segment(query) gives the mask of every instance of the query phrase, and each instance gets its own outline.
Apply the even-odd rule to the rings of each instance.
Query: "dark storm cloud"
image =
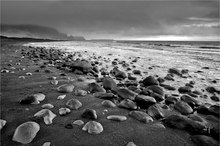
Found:
[[[196,36],[218,36],[219,20],[219,2],[214,0],[200,1],[179,1],[181,0],[171,1],[164,0],[156,1],[107,1],[103,2],[99,1],[55,1],[51,0],[46,2],[40,1],[26,2],[28,1],[3,1],[1,5],[1,13],[2,23],[17,24],[33,24],[50,26],[56,28],[61,31],[70,34],[83,35],[88,38],[116,38],[114,39],[123,38],[143,38],[149,36],[169,35]],[[203,21],[208,20],[210,21]]]

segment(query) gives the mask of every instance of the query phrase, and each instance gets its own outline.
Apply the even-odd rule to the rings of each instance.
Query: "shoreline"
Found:
[[[219,136],[219,111],[219,104],[213,109],[211,105],[202,104],[197,101],[198,97],[208,94],[209,99],[211,94],[219,97],[220,91],[216,87],[216,93],[207,93],[207,91],[202,92],[203,95],[195,94],[193,81],[182,87],[188,87],[180,92],[179,87],[168,86],[170,82],[176,82],[171,79],[184,78],[189,78],[187,70],[179,70],[175,68],[171,68],[167,74],[166,79],[160,76],[152,76],[156,83],[150,85],[144,81],[150,74],[144,74],[144,71],[134,68],[129,68],[133,71],[129,79],[126,71],[120,71],[123,67],[127,68],[133,65],[120,59],[116,60],[106,59],[107,63],[112,64],[112,67],[102,69],[97,66],[102,66],[99,59],[105,56],[101,56],[93,55],[93,60],[82,62],[81,56],[85,55],[79,52],[69,55],[57,50],[46,50],[45,48],[25,47],[21,45],[12,46],[6,43],[6,45],[1,47],[2,56],[1,63],[1,71],[5,68],[9,73],[1,73],[1,119],[8,121],[1,131],[1,145],[19,145],[11,140],[16,127],[24,122],[30,121],[34,121],[40,124],[40,131],[30,145],[43,145],[44,142],[50,141],[52,145],[58,145],[62,144],[67,145],[125,145],[129,142],[133,142],[139,146],[147,144],[152,145],[193,145],[205,142],[200,137],[192,138],[193,135],[206,135],[215,144],[220,142],[215,138]],[[91,120],[85,118],[81,118],[81,115],[86,108],[96,109],[98,117],[97,121],[103,125],[104,129],[103,133],[96,135],[91,135],[84,131],[82,131],[82,127],[73,125],[70,130],[64,127],[78,119],[83,120],[85,123]],[[149,107],[153,105],[157,105],[153,111],[152,117],[153,123],[143,123],[130,116],[131,109],[122,108],[118,105],[127,98],[136,104],[139,108],[134,110],[142,111],[149,114]],[[40,110],[42,105],[50,102],[55,107],[51,109],[57,116],[54,120],[52,125],[46,126],[42,120],[33,118],[33,115]],[[27,96],[35,93],[42,93],[46,95],[45,100],[38,105],[22,105],[18,102]],[[61,107],[65,107],[66,102],[73,98],[78,100],[82,103],[82,107],[78,110],[72,110],[68,115],[60,116],[58,111]],[[103,97],[95,97],[94,93],[100,90],[105,93],[111,93],[117,97],[113,99],[109,98],[118,107],[114,108],[107,108],[102,105]],[[64,84],[70,84],[74,86],[74,91],[69,93],[65,93],[67,97],[60,101],[56,99],[61,93],[57,92],[57,87]],[[114,86],[117,82],[117,89],[113,88],[108,89],[104,88],[103,77],[109,74],[113,81],[109,86]],[[106,119],[107,115],[123,115],[127,117],[127,121],[117,122]],[[208,113],[196,114],[200,106],[206,106]],[[86,92],[86,96],[76,95],[75,90],[81,89]],[[208,132],[196,127],[198,123],[206,128],[210,128],[212,132]],[[185,115],[179,112],[179,108],[183,110],[193,109],[193,113],[190,112]],[[137,97],[140,95],[156,98],[156,103],[142,97]],[[180,123],[177,122],[173,119],[169,119],[171,114],[178,115],[176,118],[180,118]],[[51,83],[50,77],[56,77],[58,82],[57,86]],[[179,106],[175,104],[181,100],[189,106]],[[175,94],[166,95],[168,89],[171,94],[173,91],[175,87]],[[134,65],[140,59],[136,56],[133,63]],[[98,87],[91,86],[92,81],[96,83]],[[190,96],[187,98],[180,98],[184,95]],[[178,130],[179,125],[186,125]],[[132,77],[142,76],[136,80]],[[156,119],[158,114],[163,118]],[[18,78],[23,75],[25,79]],[[126,91],[121,91],[122,86]],[[33,73],[29,76],[25,73]],[[147,108],[141,104],[145,103]],[[148,87],[153,85],[158,87]],[[115,68],[120,65],[121,67]]]

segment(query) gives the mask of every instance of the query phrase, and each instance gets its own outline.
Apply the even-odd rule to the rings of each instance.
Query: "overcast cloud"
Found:
[[[82,35],[87,38],[101,38],[124,39],[142,39],[170,37],[182,38],[186,38],[194,40],[217,40],[220,32],[219,30],[220,26],[219,21],[219,0],[209,0],[205,1],[199,0],[195,1],[183,0],[169,1],[165,0],[155,1],[104,1],[105,2],[97,1],[56,1],[52,0],[46,1],[34,1],[30,2],[26,1],[14,0],[12,1],[1,1],[1,23],[6,24],[34,24],[53,27],[62,32],[73,35]]]

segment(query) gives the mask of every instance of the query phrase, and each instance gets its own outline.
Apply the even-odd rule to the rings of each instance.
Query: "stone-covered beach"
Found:
[[[219,48],[190,45],[188,47],[179,45],[153,44],[118,42],[39,42],[18,42],[2,39],[1,46],[1,146],[21,145],[26,144],[32,146],[133,146],[201,146],[219,146],[220,84]]]

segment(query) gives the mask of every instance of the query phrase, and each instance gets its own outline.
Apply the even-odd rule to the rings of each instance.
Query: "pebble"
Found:
[[[142,111],[131,111],[130,113],[129,111],[129,116],[133,117],[135,119],[140,121],[141,122],[146,123],[144,124],[149,123],[150,123],[154,121],[152,118],[153,117],[151,117],[146,113]]]
[[[67,101],[66,106],[71,109],[77,110],[82,107],[82,104],[79,100],[75,99],[71,99]]]
[[[117,106],[111,101],[109,100],[104,100],[101,104],[106,107],[113,108]]]
[[[99,133],[103,132],[103,130],[104,130],[102,125],[99,123],[95,121],[91,121],[87,122],[83,127],[82,130],[84,131],[88,131],[89,134],[101,134]]]
[[[126,145],[129,146],[137,146],[134,142],[130,142]]]
[[[48,125],[52,124],[53,119],[56,117],[56,114],[55,114],[51,111],[48,109],[43,109],[39,111],[35,114],[34,113],[34,117],[39,117],[37,118],[43,117],[44,118],[44,122],[47,126]]]
[[[52,80],[51,83],[53,85],[57,85],[58,84],[58,80]]]
[[[63,116],[71,112],[72,111],[68,108],[60,108],[59,111],[59,115],[62,116]]]
[[[31,72],[27,72],[26,75],[31,76],[33,74]]]
[[[72,123],[75,125],[82,126],[84,123],[82,120],[77,120]]]
[[[63,100],[66,96],[67,95],[60,95],[56,98],[59,100]]]
[[[117,88],[117,93],[119,96],[120,97],[124,99],[127,99],[134,100],[137,94],[138,93],[133,92],[133,91],[126,88],[119,88],[118,90]]]
[[[44,104],[40,107],[44,108],[49,109],[55,108],[53,107],[55,106],[49,103],[48,104]]]
[[[50,146],[51,144],[51,142],[46,142],[42,145],[45,146]]]
[[[148,108],[148,113],[147,111],[148,115],[149,115],[155,119],[159,120],[160,119],[164,118],[164,116],[162,112],[161,113],[161,108],[157,105],[153,105]]]
[[[97,119],[97,115],[95,110],[93,109],[85,109],[82,114],[81,116],[84,118],[90,119],[94,119],[93,120]]]
[[[17,78],[21,79],[25,79],[25,76],[20,76]]]
[[[87,91],[79,89],[76,89],[78,90],[74,90],[76,91],[74,92],[76,96],[86,96],[87,95]]]
[[[38,123],[31,121],[27,121],[29,122],[26,122],[18,126],[15,131],[13,136],[12,140],[23,144],[27,144],[31,142],[35,137],[40,129],[40,125]]]
[[[137,109],[137,107],[136,103],[129,99],[125,99],[121,101],[118,105],[118,107],[129,109],[133,109],[131,110]]]
[[[0,130],[6,125],[7,121],[6,120],[0,119]]]
[[[116,115],[111,115],[106,117],[108,118],[106,119],[117,121],[123,121],[127,120],[127,117],[126,116]]]
[[[58,92],[64,93],[68,93],[73,92],[74,86],[74,85],[69,84],[66,84],[59,86],[57,89]]]
[[[182,114],[185,115],[189,114],[193,112],[193,109],[189,106],[190,105],[183,101],[178,101],[174,106],[174,108]]]

